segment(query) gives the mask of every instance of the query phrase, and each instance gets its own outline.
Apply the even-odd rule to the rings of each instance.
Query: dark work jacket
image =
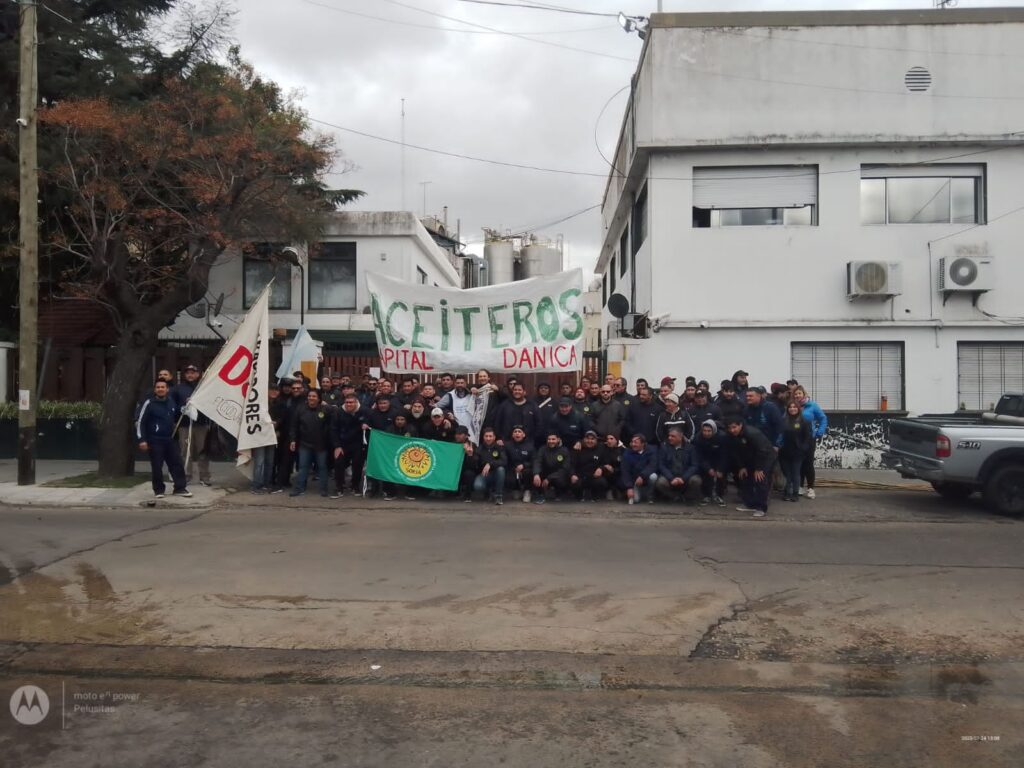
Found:
[[[581,477],[592,477],[597,469],[603,469],[603,446],[597,445],[588,449],[585,445],[575,452],[574,463],[574,473]],[[606,469],[602,474],[607,475]]]
[[[373,409],[368,412],[367,422],[373,429],[377,429],[383,431],[390,431],[393,424],[394,416],[400,412],[390,407],[387,413]]]
[[[600,402],[592,407],[593,413],[593,423],[595,431],[603,438],[610,434],[621,440],[626,418],[626,408],[620,401],[613,398],[608,403]]]
[[[462,467],[461,476],[469,480],[475,477],[479,472],[482,467],[482,462],[480,452],[473,446],[473,454],[465,453]]]
[[[643,452],[637,452],[630,448],[623,453],[621,467],[621,478],[627,487],[632,487],[638,477],[643,477],[646,481],[650,475],[657,473],[657,450],[651,446],[645,446]]]
[[[593,421],[594,411],[592,402],[588,399],[583,401],[573,400],[573,409],[583,417],[592,423]]]
[[[787,415],[783,420],[782,443],[779,455],[787,458],[803,457],[810,449],[813,439],[811,424],[801,413],[795,417]]]
[[[725,473],[729,467],[729,452],[726,445],[728,436],[720,432],[716,432],[711,438],[705,438],[699,433],[692,444],[696,454],[701,473],[706,473],[710,470]]]
[[[775,462],[776,456],[772,445],[759,429],[745,425],[739,437],[728,436],[728,444],[731,466],[734,470],[745,469],[751,472],[759,470],[769,473]]]
[[[179,413],[179,408],[177,404],[170,396],[160,399],[154,395],[144,400],[139,410],[136,425],[136,441],[149,443],[158,440],[169,440],[173,437],[173,433]]]
[[[363,425],[368,424],[369,412],[360,407],[354,412],[350,414],[344,408],[340,408],[335,415],[332,426],[333,446],[347,449],[362,445],[363,437]]]
[[[686,480],[699,473],[699,467],[696,455],[692,445],[688,443],[684,443],[677,447],[667,443],[659,447],[658,475],[671,481],[677,478]]]
[[[622,458],[624,450],[621,446],[611,447],[603,444],[600,446],[601,452],[601,460],[602,466],[610,467],[614,476],[620,475]]]
[[[555,413],[550,422],[549,427],[558,434],[563,446],[571,449],[576,443],[581,441],[583,436],[591,427],[590,423],[573,409],[568,414],[564,415],[559,411]]]
[[[432,420],[429,420],[421,426],[419,432],[419,436],[425,439],[449,442],[454,442],[455,426],[444,427],[444,419],[440,426],[435,426]]]
[[[536,450],[532,442],[525,438],[522,442],[516,442],[511,440],[505,441],[505,448],[508,458],[508,467],[510,471],[514,471],[514,468],[519,465],[523,466],[523,473],[528,474],[532,474],[533,470],[533,462]]]
[[[572,458],[568,449],[564,445],[553,449],[544,444],[536,453],[533,464],[533,474],[545,478],[554,473],[561,470],[566,470],[568,475],[572,475]]]
[[[289,432],[290,410],[288,402],[292,398],[281,395],[277,395],[279,396],[269,403],[269,413],[273,422],[276,435],[278,439],[278,443],[286,445],[289,441]]]
[[[529,440],[535,439],[539,431],[538,412],[537,405],[528,399],[518,405],[510,397],[498,405],[494,415],[492,425],[498,439],[505,441],[510,440],[513,427],[520,424],[524,429]]]
[[[653,399],[649,403],[644,403],[639,399],[634,399],[629,407],[627,415],[626,432],[629,438],[636,434],[642,434],[649,445],[663,442],[656,429],[660,414],[664,411],[663,407]]]
[[[760,430],[768,439],[773,446],[782,446],[783,416],[775,406],[767,402],[763,402],[758,406],[746,406],[743,417],[746,424]]]
[[[316,451],[324,451],[331,447],[331,438],[330,434],[332,418],[328,406],[321,403],[314,409],[304,405],[293,414],[290,433],[290,441],[296,443],[296,447]]]
[[[169,398],[173,400],[177,407],[180,413],[192,395],[198,383],[194,384],[184,380],[172,388],[169,394]],[[182,427],[186,427],[193,422],[196,426],[205,426],[211,423],[208,417],[200,412],[197,418],[193,421],[186,416],[182,416],[180,424]]]
[[[695,427],[692,417],[684,410],[681,408],[671,415],[666,409],[658,414],[656,425],[656,432],[658,443],[667,443],[667,435],[670,428],[674,427],[678,427],[682,429],[688,441],[692,439],[695,431]]]
[[[551,419],[557,411],[556,401],[558,400],[554,397],[544,398],[536,395],[533,400],[537,408],[538,436],[546,438],[546,433]],[[542,405],[546,400],[546,404]]]
[[[492,472],[499,467],[507,467],[507,454],[503,446],[495,444],[489,446],[481,444],[477,449],[481,462],[481,470],[485,464],[491,466]]]
[[[723,425],[723,416],[720,408],[716,405],[709,402],[702,408],[696,405],[689,413],[697,429],[699,430],[700,425],[707,420],[711,420],[716,422],[721,429]]]
[[[738,417],[742,418],[746,407],[745,403],[735,398],[727,399],[720,396],[715,403],[718,407],[721,413],[721,418],[723,422],[731,417]]]
[[[342,406],[344,399],[341,393],[340,389],[335,389],[322,390],[322,401],[326,404],[340,408]]]

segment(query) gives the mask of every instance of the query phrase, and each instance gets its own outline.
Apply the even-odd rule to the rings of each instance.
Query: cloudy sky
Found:
[[[557,225],[543,226],[600,203],[605,179],[598,175],[608,169],[599,152],[612,153],[641,40],[623,32],[615,17],[619,11],[645,16],[657,8],[657,0],[499,0],[507,6],[480,0],[236,0],[238,12],[235,34],[245,56],[262,73],[301,95],[300,103],[320,129],[334,134],[353,170],[331,178],[331,184],[365,190],[368,195],[354,208],[377,210],[412,209],[422,216],[425,190],[427,215],[439,215],[446,205],[451,228],[461,219],[462,238],[481,253],[482,227],[518,231],[528,227],[543,237],[564,236],[569,264],[591,269],[601,244],[600,218],[596,208]],[[663,0],[664,11],[753,10],[930,7],[933,0],[804,2],[797,0]],[[402,98],[405,102],[405,143],[474,158],[582,173],[553,173],[505,166],[406,147],[404,185],[401,181]],[[609,16],[544,11],[508,6],[542,4]],[[998,0],[960,0],[959,7],[1020,4]]]

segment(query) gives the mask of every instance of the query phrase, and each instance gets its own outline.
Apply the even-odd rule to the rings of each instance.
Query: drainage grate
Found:
[[[906,73],[904,79],[905,85],[908,90],[912,92],[922,92],[926,91],[930,88],[932,81],[931,73],[924,67],[916,66],[909,69]]]

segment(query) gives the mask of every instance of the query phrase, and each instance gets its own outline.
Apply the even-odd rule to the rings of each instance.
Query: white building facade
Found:
[[[1004,390],[1024,388],[1024,72],[1024,9],[898,11],[662,14],[652,17],[633,85],[603,203],[604,244],[596,271],[603,281],[603,299],[620,292],[631,305],[626,339],[605,305],[606,350],[611,369],[630,379],[694,375],[716,384],[742,368],[760,385],[796,377],[829,412],[861,415],[986,410]]]
[[[368,357],[377,354],[364,275],[369,271],[420,284],[458,288],[461,283],[457,257],[439,246],[412,212],[343,212],[330,213],[321,237],[314,243],[294,244],[301,267],[267,257],[268,252],[279,253],[284,244],[254,249],[252,253],[227,252],[211,270],[208,296],[225,295],[220,316],[210,319],[223,325],[216,329],[225,336],[232,331],[272,277],[276,277],[271,296],[270,325],[291,337],[302,322],[315,340],[325,342],[327,350],[363,349]],[[195,318],[184,312],[160,336],[165,340],[217,338],[204,317]]]

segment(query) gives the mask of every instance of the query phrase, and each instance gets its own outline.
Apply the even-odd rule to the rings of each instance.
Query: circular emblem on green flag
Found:
[[[436,466],[434,451],[427,444],[418,442],[407,446],[398,452],[395,461],[396,469],[405,477],[414,481],[420,481],[428,477]]]

